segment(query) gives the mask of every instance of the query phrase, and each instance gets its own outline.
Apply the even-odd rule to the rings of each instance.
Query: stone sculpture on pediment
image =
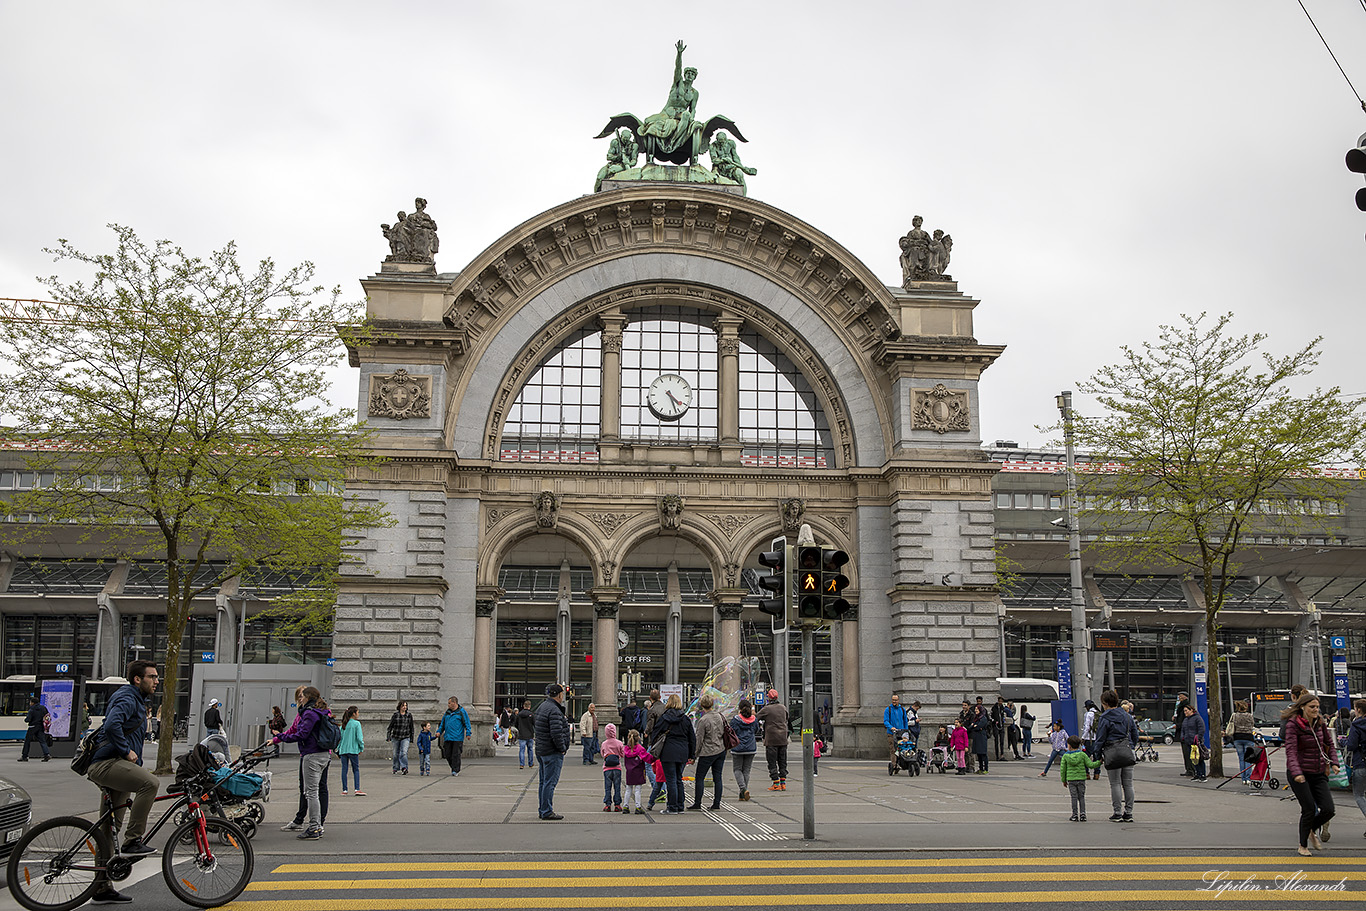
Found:
[[[681,527],[682,515],[684,508],[684,499],[677,495],[666,495],[659,500],[658,508],[661,526],[665,530],[676,530]]]
[[[389,418],[396,420],[431,416],[431,376],[412,376],[407,370],[400,368],[392,374],[373,374],[370,379],[369,416]]]
[[[381,224],[381,230],[390,247],[390,255],[385,258],[386,263],[434,264],[434,254],[439,252],[439,241],[436,222],[426,211],[427,200],[418,196],[415,200],[415,210],[410,216],[400,211],[394,224]]]
[[[951,432],[967,432],[971,429],[968,393],[962,390],[950,390],[941,383],[928,390],[913,390],[912,429],[929,429],[941,434]]]
[[[534,498],[534,506],[536,514],[536,523],[538,527],[554,529],[558,521],[558,515],[562,499],[552,491],[547,489],[536,494]]]
[[[900,256],[903,278],[903,287],[909,290],[912,283],[922,281],[952,282],[952,276],[946,273],[953,242],[951,236],[937,229],[931,234],[923,229],[923,218],[919,214],[913,217],[912,228],[899,240]]]

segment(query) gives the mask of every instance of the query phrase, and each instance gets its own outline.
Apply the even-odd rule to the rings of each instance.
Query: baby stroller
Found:
[[[176,782],[168,788],[168,793],[182,793],[196,780],[212,780],[215,786],[202,797],[208,813],[235,822],[249,838],[253,838],[265,813],[264,802],[268,801],[271,782],[271,772],[256,773],[250,771],[254,766],[271,758],[263,752],[270,744],[265,744],[253,751],[242,755],[235,763],[225,763],[219,759],[226,755],[215,751],[203,742],[177,759]]]
[[[1249,783],[1253,789],[1262,789],[1264,785],[1271,790],[1278,790],[1281,782],[1270,774],[1269,753],[1264,743],[1259,738],[1254,744],[1246,749],[1246,758],[1253,761],[1253,767],[1249,774]]]
[[[956,768],[949,746],[940,744],[932,746],[928,762],[929,771],[944,774]]]
[[[889,763],[889,775],[896,775],[899,771],[906,770],[910,776],[918,776],[925,763],[924,753],[916,749],[911,740],[898,740],[896,746],[895,759]]]

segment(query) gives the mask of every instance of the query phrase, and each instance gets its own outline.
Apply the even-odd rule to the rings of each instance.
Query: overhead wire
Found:
[[[1305,6],[1302,0],[1297,1],[1331,57],[1359,102],[1364,112],[1366,112],[1366,102],[1357,91],[1320,30]],[[1364,9],[1366,9],[1366,0],[1359,0]]]

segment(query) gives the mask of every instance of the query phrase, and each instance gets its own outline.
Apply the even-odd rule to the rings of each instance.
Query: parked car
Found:
[[[8,779],[0,778],[0,856],[8,855],[16,842],[24,835],[32,819],[31,804],[31,797],[25,789]]]
[[[1152,737],[1154,742],[1159,742],[1165,744],[1170,744],[1176,741],[1176,732],[1174,724],[1159,719],[1143,719],[1136,722],[1140,736]]]

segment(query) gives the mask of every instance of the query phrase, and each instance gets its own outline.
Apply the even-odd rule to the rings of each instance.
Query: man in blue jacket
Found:
[[[100,735],[102,742],[95,752],[87,774],[89,780],[112,791],[113,804],[119,808],[132,797],[132,804],[121,854],[138,857],[156,852],[141,840],[159,788],[158,778],[141,765],[148,703],[159,682],[159,674],[151,662],[139,660],[129,664],[127,671],[128,684],[121,686],[110,698]],[[95,904],[125,903],[132,899],[117,892],[101,872],[101,886],[91,900]],[[115,812],[121,826],[125,810],[119,809]]]
[[[448,698],[448,707],[440,723],[438,730],[441,741],[443,755],[447,758],[452,776],[458,776],[461,769],[461,760],[464,739],[472,733],[469,717],[454,695]]]
[[[896,744],[901,731],[908,730],[910,726],[905,708],[901,706],[898,695],[892,694],[890,705],[884,710],[884,727],[887,733],[889,752],[889,762],[896,763]]]

